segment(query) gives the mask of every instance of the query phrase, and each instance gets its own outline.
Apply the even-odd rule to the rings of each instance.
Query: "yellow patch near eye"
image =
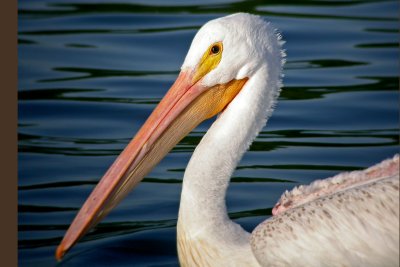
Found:
[[[210,46],[205,52],[202,57],[199,63],[192,81],[194,83],[193,84],[197,82],[212,70],[217,67],[221,59],[222,55],[223,47],[222,42],[218,42],[211,45]]]

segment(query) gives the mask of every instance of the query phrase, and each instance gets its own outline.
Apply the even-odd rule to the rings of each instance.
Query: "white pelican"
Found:
[[[192,43],[176,81],[133,139],[112,165],[88,198],[71,225],[56,252],[57,259],[61,259],[67,250],[92,227],[102,219],[172,148],[179,141],[203,120],[220,114],[196,148],[185,172],[181,197],[177,233],[179,259],[182,266],[390,266],[399,266],[399,156],[364,171],[353,172],[313,183],[307,187],[300,187],[284,194],[273,210],[274,216],[260,224],[251,234],[228,218],[225,197],[231,174],[249,145],[265,124],[272,111],[281,87],[281,74],[284,55],[281,49],[281,38],[270,25],[257,16],[240,13],[210,21],[199,30]]]

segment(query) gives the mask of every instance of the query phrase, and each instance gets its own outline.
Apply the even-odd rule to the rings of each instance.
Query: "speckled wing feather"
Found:
[[[397,154],[393,159],[385,161],[364,171],[346,174],[346,178],[353,179],[357,176],[373,171],[379,176],[365,182],[353,183],[349,186],[332,192],[320,195],[307,202],[299,204],[295,202],[292,206],[260,224],[253,232],[251,238],[252,250],[261,266],[395,266],[399,266],[399,158]],[[384,165],[393,162],[395,163],[390,173],[377,171],[382,163]],[[308,188],[302,188],[306,192]],[[309,188],[310,192],[315,192]]]

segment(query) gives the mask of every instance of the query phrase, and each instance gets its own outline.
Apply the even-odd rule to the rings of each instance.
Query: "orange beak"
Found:
[[[195,71],[187,71],[183,70],[179,75],[176,81],[136,135],[118,157],[108,170],[92,192],[73,221],[56,251],[56,259],[61,260],[64,255],[90,228],[94,226],[112,210],[158,163],[176,144],[202,121],[215,115],[223,110],[237,94],[246,82],[247,78],[240,80],[233,80],[225,84],[208,87],[202,86],[198,79],[194,79]]]

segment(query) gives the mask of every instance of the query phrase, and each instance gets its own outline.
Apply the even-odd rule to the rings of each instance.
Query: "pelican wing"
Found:
[[[251,234],[251,245],[253,252],[261,266],[272,266],[277,262],[286,263],[288,267],[297,262],[299,266],[349,266],[399,266],[399,155],[387,160],[364,171],[359,171],[339,175],[349,179],[359,179],[359,175],[369,176],[374,175],[381,176],[374,179],[368,178],[366,182],[353,183],[347,180],[345,182],[351,184],[345,188],[317,196],[315,188],[304,187],[295,189],[312,194],[314,198],[304,203],[300,201],[294,202],[294,198],[299,195],[298,192],[286,193],[282,199],[286,199],[287,209],[260,224]],[[327,181],[333,185],[332,181],[342,181],[343,177],[336,176]],[[391,170],[390,173],[378,171],[383,170]],[[306,194],[306,199],[311,197]],[[316,187],[312,183],[311,187]]]

